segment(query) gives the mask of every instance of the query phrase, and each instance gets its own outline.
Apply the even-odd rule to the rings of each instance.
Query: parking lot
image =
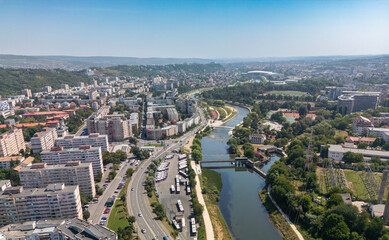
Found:
[[[156,183],[157,192],[159,196],[159,200],[165,207],[166,214],[170,221],[177,220],[178,225],[182,226],[181,219],[183,218],[185,222],[179,237],[181,239],[192,239],[196,236],[191,236],[190,225],[190,218],[193,214],[191,195],[187,194],[186,187],[186,182],[190,180],[179,174],[178,167],[178,154],[172,154],[174,157],[166,161],[170,163],[167,172],[167,177],[166,179]],[[176,193],[176,181],[175,179],[177,175],[181,177],[180,193]],[[182,207],[184,211],[182,212],[179,211],[178,200],[180,200]],[[171,186],[174,185],[174,192],[171,191]]]

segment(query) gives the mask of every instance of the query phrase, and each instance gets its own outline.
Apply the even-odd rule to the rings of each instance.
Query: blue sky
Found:
[[[89,1],[85,0],[74,1],[70,0],[0,0],[0,54],[96,56],[159,57],[238,58],[308,56],[376,54],[389,54],[389,1],[331,0],[313,0],[233,1],[225,0],[221,1],[183,0],[174,1],[164,0]]]

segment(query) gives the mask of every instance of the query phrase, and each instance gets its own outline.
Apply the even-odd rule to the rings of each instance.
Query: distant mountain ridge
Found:
[[[213,62],[222,64],[233,63],[271,62],[290,61],[296,60],[299,61],[331,61],[362,58],[372,58],[385,56],[389,56],[389,55],[371,55],[349,56],[318,56],[296,57],[274,57],[252,58],[228,58],[220,59],[186,58],[164,58],[154,57],[148,58],[126,57],[94,56],[88,57],[66,56],[28,56],[18,55],[0,54],[0,67],[7,68],[24,68],[39,69],[37,68],[52,69],[80,70],[92,67],[109,67],[119,65],[162,65],[173,64],[196,63],[204,64]]]

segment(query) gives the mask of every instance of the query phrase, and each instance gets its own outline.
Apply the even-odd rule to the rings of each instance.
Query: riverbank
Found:
[[[303,239],[300,233],[300,238],[281,213],[274,204],[271,199],[266,189],[267,188],[263,188],[258,194],[263,204],[267,210],[269,214],[269,218],[274,226],[282,233],[284,239],[289,240],[305,240]]]
[[[221,174],[215,171],[208,169],[203,168],[200,177],[200,181],[205,202],[211,218],[214,231],[215,235],[215,239],[220,240],[232,240],[232,236],[224,219],[217,204],[219,200],[219,194],[223,186],[222,181]]]

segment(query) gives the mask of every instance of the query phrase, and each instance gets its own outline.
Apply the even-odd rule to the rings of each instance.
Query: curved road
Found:
[[[136,217],[135,227],[136,226],[138,234],[141,239],[145,239],[150,240],[154,238],[157,239],[161,239],[165,236],[169,237],[170,233],[165,228],[161,221],[157,220],[150,206],[147,195],[143,185],[146,178],[145,170],[152,160],[157,159],[162,157],[172,150],[177,149],[181,147],[181,140],[183,144],[184,143],[195,134],[196,131],[206,123],[204,115],[202,111],[200,111],[201,121],[201,125],[195,129],[187,133],[183,136],[177,140],[177,142],[163,149],[162,149],[147,160],[145,160],[134,174],[128,188],[127,197],[128,201],[127,202],[127,207],[129,211],[129,214]],[[145,234],[141,233],[141,229],[145,229]],[[138,213],[142,213],[142,217],[138,217]],[[135,190],[131,191],[132,187]]]

